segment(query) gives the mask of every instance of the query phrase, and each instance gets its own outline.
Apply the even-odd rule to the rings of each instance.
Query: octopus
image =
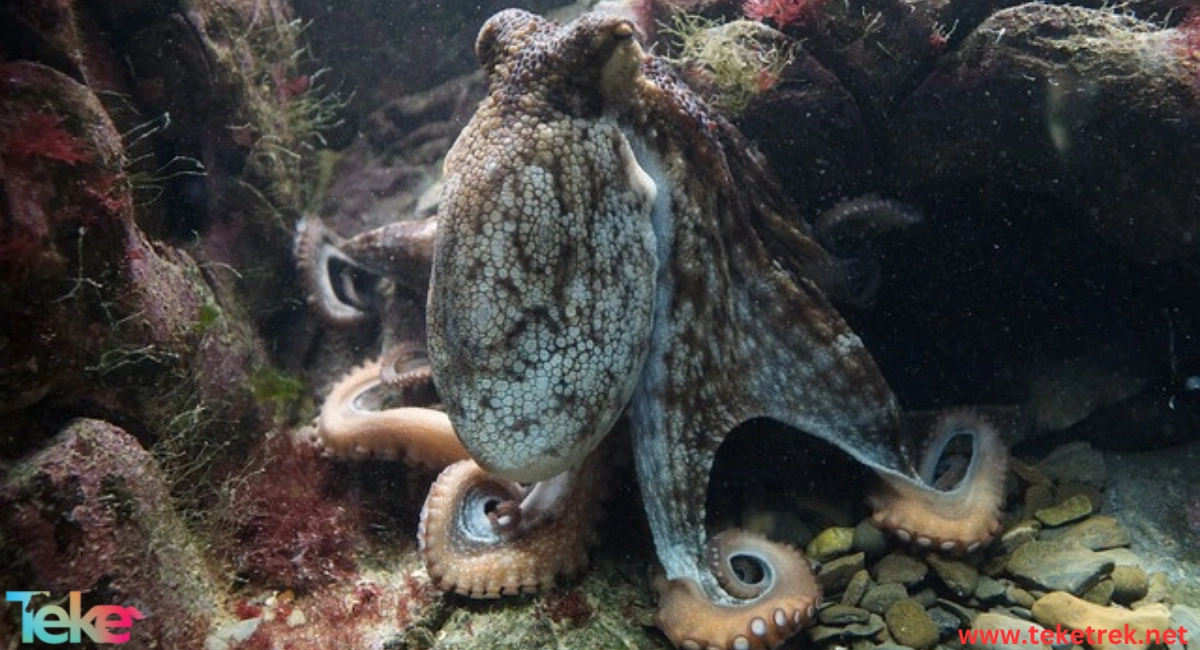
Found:
[[[309,219],[301,231],[298,250],[318,306],[334,320],[352,320],[366,305],[331,260],[429,289],[421,335],[346,376],[325,399],[318,427],[326,449],[343,456],[383,455],[444,468],[430,490],[417,532],[430,577],[443,589],[481,598],[533,591],[584,568],[595,535],[590,522],[603,492],[614,429],[626,430],[659,565],[652,584],[658,595],[657,625],[677,648],[776,648],[812,621],[822,598],[809,561],[790,545],[738,528],[710,531],[705,523],[708,483],[718,449],[729,432],[750,419],[767,418],[832,444],[879,475],[868,499],[876,524],[918,548],[954,554],[972,552],[998,532],[1007,454],[994,427],[966,410],[945,412],[925,442],[910,433],[893,393],[867,350],[813,278],[836,261],[813,238],[761,158],[731,123],[712,111],[662,60],[645,52],[630,20],[593,12],[564,25],[518,10],[505,10],[486,21],[475,47],[488,81],[489,93],[447,155],[438,216],[425,222],[398,222],[342,242]],[[382,389],[407,390],[431,381],[437,393],[422,405],[387,406],[371,396]],[[952,471],[944,470],[954,445],[968,448]]]

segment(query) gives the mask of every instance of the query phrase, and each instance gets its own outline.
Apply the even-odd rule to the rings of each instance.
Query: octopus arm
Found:
[[[404,459],[411,464],[440,468],[469,456],[459,441],[447,416],[441,411],[423,407],[401,407],[378,410],[367,408],[364,403],[367,395],[384,385],[382,361],[376,360],[354,369],[338,382],[325,400],[318,421],[318,433],[320,442],[326,450],[336,456],[358,459],[373,456]]]
[[[423,509],[418,532],[419,545],[431,578],[440,589],[476,598],[490,598],[536,591],[552,584],[557,577],[573,575],[587,566],[588,548],[595,542],[594,521],[604,482],[607,455],[603,446],[577,467],[529,487],[490,475],[471,459],[446,467],[430,490]]]

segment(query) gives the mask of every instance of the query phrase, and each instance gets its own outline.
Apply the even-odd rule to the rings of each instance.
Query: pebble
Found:
[[[1138,640],[1145,641],[1146,630],[1157,630],[1161,633],[1171,628],[1171,614],[1166,605],[1158,603],[1136,610],[1128,610],[1116,607],[1092,604],[1063,591],[1057,591],[1046,595],[1035,603],[1032,612],[1035,620],[1040,624],[1049,628],[1059,625],[1073,629],[1084,630],[1089,627],[1095,630],[1124,630],[1126,625],[1137,632]],[[1106,637],[1088,645],[1094,650],[1139,649],[1149,647],[1147,643],[1114,644]]]
[[[881,583],[888,582],[897,582],[909,587],[923,580],[929,571],[929,566],[916,557],[900,553],[892,553],[880,559],[870,570],[876,581]]]
[[[1038,538],[1041,527],[1041,523],[1034,519],[1027,519],[1019,522],[1001,535],[998,544],[1002,553],[1010,553],[1020,546]]]
[[[1098,583],[1083,594],[1081,598],[1086,601],[1103,606],[1111,603],[1115,587],[1113,579],[1107,578]]]
[[[1021,588],[1014,585],[1006,588],[1006,599],[1009,604],[1023,607],[1027,609],[1032,607],[1036,599],[1031,593]]]
[[[1008,601],[1007,586],[997,580],[988,576],[981,576],[978,580],[977,584],[973,593],[974,598],[981,604],[987,606],[1002,603]]]
[[[871,613],[865,609],[843,605],[836,604],[823,608],[818,614],[818,618],[821,623],[828,625],[842,626],[854,623],[866,623]]]
[[[1086,548],[1045,541],[1032,541],[1016,549],[1007,563],[1007,571],[1019,579],[1050,591],[1064,591],[1080,595],[1112,572],[1114,566],[1113,562]]]
[[[1155,572],[1148,575],[1147,595],[1131,604],[1131,607],[1135,609],[1158,603],[1171,601],[1172,597],[1172,592],[1169,580],[1166,574],[1162,572]]]
[[[939,630],[929,614],[919,603],[910,599],[903,599],[890,606],[884,616],[888,630],[895,641],[903,645],[920,650],[931,648],[939,639]]]
[[[1130,565],[1119,565],[1114,568],[1111,578],[1114,585],[1112,599],[1123,604],[1129,604],[1146,597],[1149,585],[1149,577],[1141,567]],[[1199,633],[1200,628],[1196,628]]]
[[[885,626],[884,620],[879,615],[871,615],[866,623],[856,623],[845,626],[838,627],[826,625],[817,625],[808,629],[807,636],[812,642],[817,643],[831,639],[862,638],[869,638],[873,637],[883,630]]]
[[[865,563],[865,554],[860,552],[838,558],[822,565],[817,577],[818,581],[826,593],[837,593],[843,591],[857,572],[864,569]]]
[[[806,547],[806,554],[810,559],[820,562],[825,562],[848,554],[853,549],[854,529],[846,527],[830,527],[821,531]]]
[[[1092,550],[1098,551],[1129,546],[1131,542],[1131,536],[1127,528],[1111,516],[1103,515],[1097,515],[1065,528],[1046,528],[1040,535],[1040,539],[1077,543]]]
[[[849,606],[858,606],[862,598],[871,585],[870,573],[867,570],[863,569],[855,573],[849,581],[841,597],[841,604]]]
[[[871,519],[867,518],[861,521],[854,529],[853,544],[854,549],[865,553],[869,558],[876,558],[886,553],[889,546],[887,535],[873,523]]]
[[[1046,526],[1053,527],[1080,520],[1094,512],[1092,502],[1088,497],[1081,494],[1077,494],[1051,507],[1036,510],[1034,514],[1035,518]]]
[[[870,587],[860,601],[859,606],[873,613],[882,614],[896,602],[908,597],[907,591],[902,584],[894,582],[887,582]]]
[[[960,598],[966,598],[974,593],[980,580],[979,572],[973,567],[961,561],[947,559],[937,555],[930,555],[926,560],[940,580],[951,593]]]
[[[1041,626],[1031,626],[1029,621],[996,612],[985,612],[976,617],[971,626],[972,630],[1015,630],[1021,632],[1021,641],[1028,641],[1028,633],[1032,627],[1039,637],[1042,630]],[[985,643],[979,642],[968,645],[977,650],[1051,650],[1046,644],[1018,643],[1001,643],[998,638],[995,643]]]
[[[939,631],[939,637],[950,637],[955,634],[957,630],[961,629],[963,625],[959,618],[946,610],[939,607],[932,607],[927,610],[930,617]]]

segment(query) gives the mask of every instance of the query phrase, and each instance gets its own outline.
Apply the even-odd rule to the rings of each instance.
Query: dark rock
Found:
[[[907,591],[902,584],[893,582],[879,584],[869,588],[861,600],[859,606],[873,613],[884,614],[890,606],[899,601],[908,597]]]
[[[841,597],[841,604],[849,606],[858,606],[861,600],[871,585],[869,572],[864,569],[854,574],[847,585]]]
[[[840,557],[823,565],[817,575],[818,582],[827,593],[836,593],[845,589],[854,575],[864,568],[865,556],[862,552]]]
[[[1054,542],[1034,541],[1017,548],[1007,564],[1007,572],[1025,582],[1049,590],[1081,594],[1111,573],[1114,566],[1112,562],[1083,547],[1066,545]]]
[[[933,568],[934,572],[949,591],[956,596],[964,599],[974,593],[979,582],[980,578],[978,571],[973,567],[964,562],[948,559],[935,555],[930,555],[927,559],[928,564]]]
[[[867,610],[856,607],[835,604],[824,608],[818,613],[818,618],[821,623],[826,625],[841,626],[848,625],[854,623],[863,623],[867,622],[870,614]]]
[[[1051,507],[1037,510],[1034,514],[1037,519],[1046,526],[1053,527],[1079,520],[1091,514],[1094,508],[1090,499],[1082,495],[1075,495]]]
[[[893,582],[898,582],[908,587],[916,584],[924,579],[929,570],[928,565],[920,559],[903,553],[892,553],[880,559],[871,569],[872,576],[878,583]]]
[[[1071,543],[1077,543],[1089,549],[1097,551],[1128,546],[1132,540],[1128,529],[1114,518],[1106,515],[1097,515],[1088,518],[1076,524],[1066,527],[1043,530],[1040,535],[1041,539]]]

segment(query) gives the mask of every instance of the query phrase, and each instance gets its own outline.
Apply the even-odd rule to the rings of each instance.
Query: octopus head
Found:
[[[629,22],[613,17],[585,17],[564,27],[515,9],[495,15],[482,29],[476,48],[489,80],[489,94],[448,155],[429,304],[430,355],[437,388],[460,440],[480,465],[494,474],[516,481],[539,481],[579,463],[605,437],[634,391],[649,349],[657,260],[653,220],[660,198],[667,195],[637,159],[628,119],[644,56]]]

